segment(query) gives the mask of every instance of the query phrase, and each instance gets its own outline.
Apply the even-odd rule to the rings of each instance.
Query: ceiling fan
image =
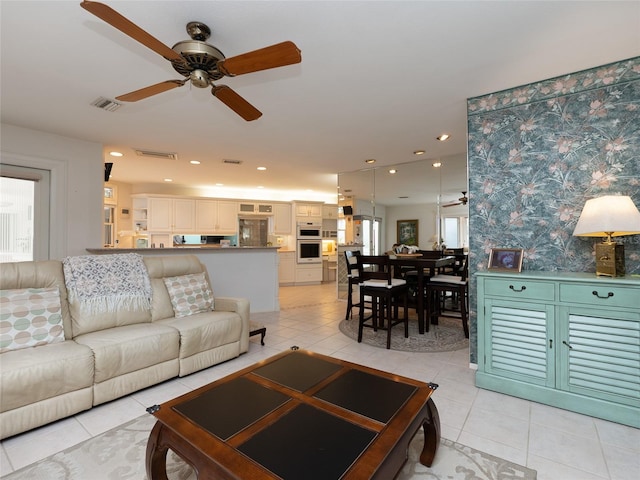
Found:
[[[203,88],[212,87],[211,93],[245,120],[253,121],[263,114],[227,85],[215,85],[214,82],[226,76],[235,76],[293,64],[301,62],[301,52],[293,42],[287,41],[229,58],[225,57],[219,49],[205,42],[211,34],[209,27],[201,22],[189,22],[186,28],[191,40],[181,41],[170,48],[105,4],[91,1],[81,1],[81,7],[157,53],[170,62],[175,70],[185,78],[178,80],[168,80],[116,97],[119,101],[134,102],[185,85],[189,80],[194,87]]]
[[[455,206],[460,205],[466,205],[468,201],[468,197],[466,195],[467,191],[462,191],[463,196],[459,198],[457,202],[454,202],[442,205],[443,208]]]

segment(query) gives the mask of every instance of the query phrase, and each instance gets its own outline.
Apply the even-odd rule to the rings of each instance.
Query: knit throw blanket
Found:
[[[150,308],[151,284],[141,255],[133,253],[127,254],[91,255],[68,257],[63,259],[63,269],[70,302],[79,302],[81,310],[93,314],[97,314],[116,311],[120,309],[132,310],[141,308],[146,309]]]

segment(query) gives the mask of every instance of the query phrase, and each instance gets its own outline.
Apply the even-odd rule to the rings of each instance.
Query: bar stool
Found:
[[[392,327],[399,324],[404,324],[404,336],[408,339],[408,307],[407,303],[408,287],[405,279],[394,278],[389,257],[385,255],[381,256],[369,256],[361,255],[356,257],[360,281],[359,285],[360,293],[359,323],[358,330],[358,342],[362,342],[363,327],[372,328],[375,332],[379,329],[387,330],[387,343],[386,348],[390,350]],[[371,317],[365,317],[364,310],[365,296],[370,296],[372,313]],[[402,318],[398,318],[398,308],[401,301],[404,309]],[[366,323],[367,319],[371,319],[371,324]]]

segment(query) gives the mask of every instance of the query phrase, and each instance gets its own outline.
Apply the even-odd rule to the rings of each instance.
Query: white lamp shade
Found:
[[[604,196],[587,200],[572,235],[593,237],[618,236],[640,234],[640,212],[629,196]]]

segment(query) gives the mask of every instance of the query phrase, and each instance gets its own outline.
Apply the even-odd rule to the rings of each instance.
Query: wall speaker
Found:
[[[110,178],[111,171],[113,166],[113,163],[105,163],[104,180],[104,182],[108,182]]]
[[[352,206],[343,206],[343,213],[346,217],[346,215],[351,215],[353,214],[353,210]]]

